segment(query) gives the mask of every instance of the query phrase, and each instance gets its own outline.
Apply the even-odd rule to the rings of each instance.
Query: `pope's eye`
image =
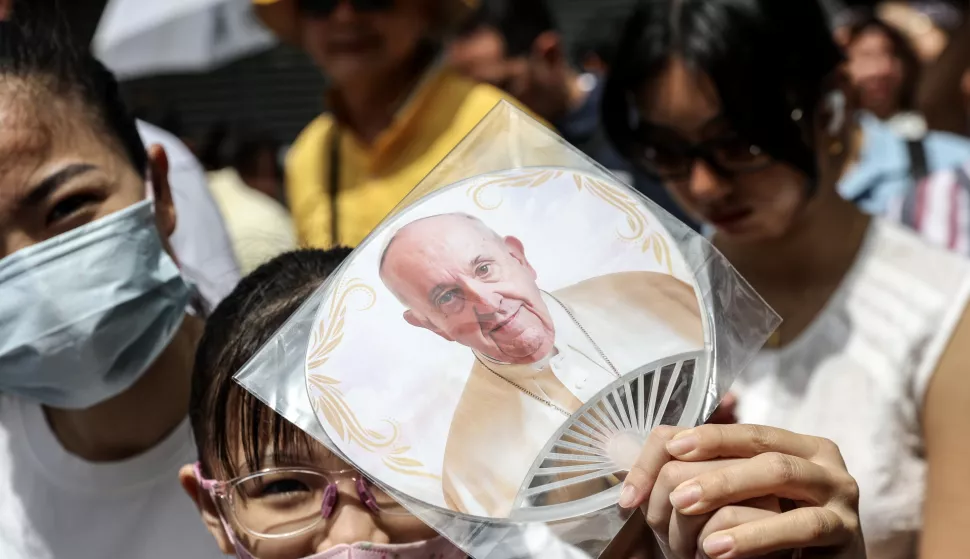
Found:
[[[461,292],[455,288],[440,295],[435,302],[435,304],[439,311],[445,314],[456,314],[462,311],[464,301]]]

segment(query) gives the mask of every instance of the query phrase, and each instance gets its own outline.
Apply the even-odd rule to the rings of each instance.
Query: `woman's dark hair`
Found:
[[[846,49],[850,49],[864,34],[875,31],[884,35],[889,41],[893,50],[892,55],[899,59],[902,65],[903,79],[898,101],[898,109],[904,111],[912,110],[915,106],[916,89],[920,75],[921,67],[919,59],[912,45],[902,33],[890,25],[874,17],[870,17],[855,23],[849,28]]]
[[[284,170],[279,161],[278,154],[280,150],[280,144],[268,132],[258,131],[244,135],[235,147],[230,163],[243,177],[249,177],[255,175],[259,170],[259,156],[264,153],[272,154],[274,177],[281,181],[284,176]]]
[[[114,75],[90,54],[88,50],[75,44],[58,2],[53,0],[18,0],[14,3],[12,20],[0,22],[0,86],[11,80],[18,80],[17,87],[38,88],[33,91],[77,102],[88,112],[85,116],[122,150],[140,176],[147,172],[148,158],[135,123],[123,101]]]
[[[459,35],[467,35],[484,28],[491,28],[503,38],[505,45],[505,56],[510,57],[520,57],[529,55],[537,38],[542,34],[551,31],[558,31],[555,19],[545,0],[490,0],[481,4],[477,11],[459,31]]]
[[[233,442],[241,443],[247,471],[259,471],[266,458],[262,450],[271,447],[275,450],[274,460],[279,460],[283,449],[309,449],[310,437],[268,407],[231,379],[278,330],[285,322],[334,271],[351,252],[346,247],[329,250],[302,250],[284,254],[263,265],[242,280],[228,297],[222,301],[208,319],[196,356],[193,373],[190,402],[190,417],[200,460],[207,475],[227,479],[240,475]]]
[[[817,175],[812,124],[822,96],[827,93],[827,79],[841,63],[842,56],[830,32],[824,13],[817,0],[641,0],[625,25],[603,99],[604,126],[617,147],[631,158],[637,144],[638,113],[634,104],[634,97],[639,88],[660,74],[674,57],[680,58],[691,68],[710,77],[719,95],[723,114],[739,135],[767,151],[772,157],[802,171],[812,179]],[[796,121],[791,117],[797,108],[803,116]]]

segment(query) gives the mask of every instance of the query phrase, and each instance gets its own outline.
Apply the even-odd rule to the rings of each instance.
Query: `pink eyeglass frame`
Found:
[[[355,489],[361,503],[373,514],[380,514],[381,511],[364,477],[352,469],[330,471],[303,467],[291,468],[271,467],[226,481],[218,481],[205,478],[201,471],[201,462],[195,462],[194,467],[194,473],[201,488],[209,493],[212,498],[221,500],[230,498],[230,489],[240,482],[272,472],[284,472],[307,473],[322,476],[327,479],[336,478],[349,478],[355,482]],[[329,518],[336,506],[338,495],[338,489],[336,481],[331,481],[325,488],[320,520],[325,520]],[[255,533],[246,526],[240,526],[254,536],[262,538],[284,538],[291,537],[312,529],[317,524],[315,523],[291,534],[275,535],[267,535]],[[234,507],[229,507],[231,514],[235,517]]]

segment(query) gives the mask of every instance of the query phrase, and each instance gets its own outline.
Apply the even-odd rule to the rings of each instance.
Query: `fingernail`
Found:
[[[701,500],[702,494],[702,490],[700,486],[695,483],[689,483],[689,484],[679,487],[670,494],[670,501],[675,508],[682,511],[694,505]]]
[[[712,535],[703,541],[703,548],[705,553],[712,558],[716,559],[724,557],[734,549],[735,545],[734,538],[728,535]]]
[[[626,485],[623,489],[620,496],[619,504],[621,508],[628,509],[633,508],[636,498],[637,491],[634,487],[630,485]]]
[[[685,432],[678,435],[666,443],[666,448],[669,454],[676,456],[683,456],[697,449],[699,441],[697,437],[685,434],[690,432]]]

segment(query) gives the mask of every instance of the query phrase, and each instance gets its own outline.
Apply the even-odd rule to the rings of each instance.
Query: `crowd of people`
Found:
[[[638,0],[630,14],[577,56],[571,55],[544,0],[253,0],[256,14],[280,39],[304,50],[328,78],[327,112],[308,124],[281,162],[279,144],[257,133],[225,150],[195,155],[172,134],[130,116],[113,75],[67,32],[56,1],[0,1],[0,413],[0,557],[14,559],[206,558],[465,557],[463,553],[350,466],[233,381],[233,377],[400,201],[502,100],[518,105],[608,170],[708,238],[785,321],[732,388],[732,420],[690,429],[660,427],[652,433],[623,483],[619,506],[637,512],[602,557],[924,559],[970,557],[964,530],[970,527],[970,442],[959,419],[970,407],[970,260],[970,144],[964,88],[970,81],[970,18],[935,24],[932,10],[894,3],[832,23],[817,0]],[[934,32],[914,31],[906,17],[925,17]]]

